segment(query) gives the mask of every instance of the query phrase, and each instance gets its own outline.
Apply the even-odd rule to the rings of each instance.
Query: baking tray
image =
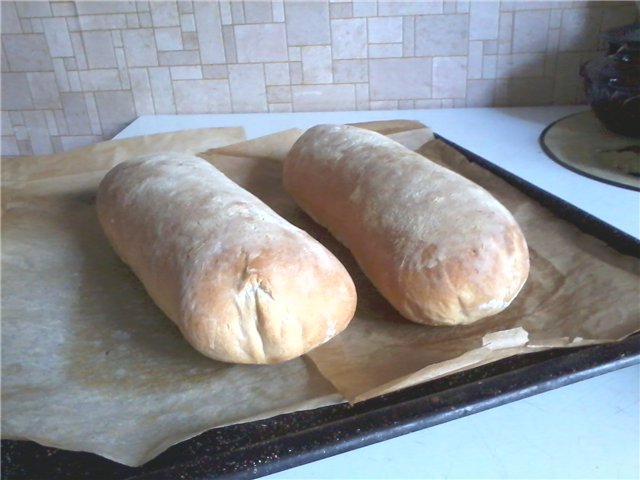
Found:
[[[74,452],[45,447],[30,441],[2,440],[2,479],[124,479],[141,480],[233,478],[255,478],[452,420],[640,362],[640,333],[621,341],[594,346],[552,350],[516,356],[435,380],[353,405],[343,404],[277,416],[269,419],[214,429],[172,447],[142,467],[127,467],[90,453]],[[640,258],[640,241],[451,142],[438,137],[463,153],[472,161],[491,171],[585,232],[602,240],[621,253]]]

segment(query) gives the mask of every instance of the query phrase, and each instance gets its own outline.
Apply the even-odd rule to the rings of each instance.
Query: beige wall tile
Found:
[[[228,24],[245,24],[244,11],[244,6],[242,1],[231,0],[230,4],[231,12],[231,22]]]
[[[80,30],[106,30],[126,28],[127,26],[126,14],[110,14],[106,15],[82,15],[78,17]],[[151,26],[150,24],[146,26]]]
[[[154,29],[156,44],[158,51],[170,51],[181,50],[183,49],[182,36],[181,31],[179,27],[164,27]]]
[[[62,108],[59,91],[57,85],[56,85],[55,74],[51,72],[34,72],[30,73],[27,73],[27,80],[33,101],[34,107],[37,109]]]
[[[457,9],[457,1],[445,0],[443,3],[443,13],[445,14],[456,13]]]
[[[359,19],[339,19],[331,20],[331,31],[333,40],[332,44],[333,58],[338,59],[367,58],[367,23],[366,19],[357,18]]]
[[[10,116],[8,111],[2,111],[0,114],[1,121],[0,119],[1,136],[6,136],[8,135],[13,136],[13,127],[11,121]]]
[[[23,113],[25,121],[25,125],[28,129],[31,148],[34,155],[44,155],[53,153],[53,147],[51,141],[49,132],[44,113],[40,111],[27,111]]]
[[[331,47],[327,46],[310,46],[301,48],[302,63],[303,83],[308,84],[317,84],[332,83],[333,79],[332,66]]]
[[[355,89],[354,85],[348,85],[296,85],[292,86],[292,90],[293,106],[295,111],[330,111],[355,110]]]
[[[356,110],[369,110],[369,87],[368,83],[360,83],[356,85]]]
[[[76,14],[76,9],[74,3],[70,1],[57,1],[51,3],[52,12],[54,16],[71,16]]]
[[[229,89],[229,83],[225,80],[183,80],[173,82],[175,95],[176,113],[181,114],[204,113],[227,113],[231,112],[231,101]]]
[[[35,18],[30,20],[32,26],[31,31],[34,33],[43,33],[44,29],[42,23],[42,19],[38,18]]]
[[[107,31],[90,31],[86,32],[81,32],[87,64],[87,68],[95,69],[116,67],[117,63],[115,55],[111,32]]]
[[[182,1],[77,2],[65,1],[32,3],[5,1],[2,6],[2,113],[11,120],[11,131],[3,131],[3,141],[20,153],[53,150],[109,136],[136,115],[211,112],[424,108],[584,102],[578,69],[581,63],[602,55],[599,33],[638,15],[633,4],[618,2],[428,1],[270,0]],[[33,136],[22,114],[27,112],[30,124]]]
[[[134,1],[123,1],[83,1],[73,2],[78,14],[85,15],[105,14],[122,13],[127,13],[136,12],[136,5]]]
[[[148,12],[141,12],[143,13],[138,13],[138,25],[134,28],[140,27],[145,28],[149,28],[153,26],[152,23],[152,18],[150,13]],[[129,21],[127,25],[129,28]],[[134,24],[132,22],[132,28]]]
[[[548,105],[553,99],[553,80],[550,78],[524,78],[520,79],[509,79],[508,105]]]
[[[26,74],[22,73],[16,73],[2,72],[2,82],[0,82],[2,103],[2,108],[12,110],[24,110],[34,108],[27,80]]]
[[[225,63],[226,59],[225,54],[222,35],[222,30],[218,6],[214,3],[198,1],[194,3],[194,12],[202,63],[207,64]]]
[[[52,13],[49,2],[25,1],[16,2],[16,8],[19,16],[23,18],[42,17],[48,17],[52,15]]]
[[[284,113],[291,112],[293,111],[292,104],[290,103],[275,103],[269,105],[269,112],[272,113]]]
[[[272,8],[272,17],[274,22],[285,22],[284,0],[271,0]]]
[[[315,45],[330,44],[331,38],[329,23],[329,3],[325,0],[318,0],[313,2],[289,0],[285,4],[285,16],[288,45],[292,46],[299,45]]]
[[[59,134],[57,129],[57,125],[55,120],[54,111],[52,110],[45,110],[44,112],[48,131],[51,136],[56,136]]]
[[[532,76],[541,76],[544,70],[544,54],[540,53],[519,53],[521,54],[498,55],[497,62],[497,78],[514,78]]]
[[[122,128],[135,119],[136,116],[134,108],[134,104],[131,92],[118,91],[116,92],[95,92],[95,99],[102,129],[102,134],[109,138],[118,133]]]
[[[368,54],[369,58],[395,58],[403,56],[403,45],[399,43],[394,44],[370,44],[368,50]]]
[[[401,43],[403,34],[403,17],[376,17],[367,19],[368,25],[368,39],[369,43]]]
[[[550,53],[554,53],[558,51],[560,36],[560,31],[556,29],[552,30],[549,30],[548,34],[547,39],[546,51]]]
[[[354,0],[352,9],[354,17],[368,17],[377,15],[377,5],[376,1],[364,0]]]
[[[17,11],[15,2],[3,2],[0,10],[1,20],[1,30],[2,34],[23,33]]]
[[[67,71],[65,67],[64,62],[61,58],[53,58],[53,72],[56,77],[56,81],[57,85],[61,92],[69,92],[69,81],[67,78]],[[70,56],[69,59],[73,59]]]
[[[492,79],[497,77],[497,63],[498,55],[485,55],[483,59],[483,63],[482,78],[485,79]]]
[[[49,71],[53,69],[52,61],[49,55],[47,43],[43,34],[24,34],[18,35],[8,34],[2,36],[2,44],[3,50],[7,58],[11,71],[16,72],[39,71]]]
[[[69,57],[73,56],[73,49],[69,35],[66,20],[63,18],[44,18],[42,21],[43,30],[49,48],[49,52],[52,57]]]
[[[289,69],[291,84],[294,85],[302,84],[303,80],[302,69],[302,62],[291,62],[289,65]]]
[[[203,78],[202,67],[198,65],[196,66],[178,66],[170,67],[170,71],[172,80],[190,80],[201,79]]]
[[[501,54],[507,53],[511,53],[512,49],[512,40],[513,18],[514,18],[512,13],[502,13],[500,17],[498,40],[498,53]]]
[[[415,52],[415,21],[414,17],[403,17],[403,56],[408,57],[414,56]]]
[[[122,88],[119,73],[117,69],[100,69],[98,70],[94,70],[80,71],[79,73],[81,85],[83,90],[88,92],[97,91],[119,90]]]
[[[496,40],[486,40],[484,41],[483,42],[483,53],[485,54],[489,54],[493,55],[498,53],[498,41]]]
[[[238,25],[234,27],[238,62],[242,63],[263,62],[275,62],[288,60],[287,44],[285,34],[285,29],[283,24],[272,23],[270,24],[242,25]]]
[[[562,51],[581,50],[597,49],[599,24],[599,18],[602,14],[601,9],[581,8],[563,10],[562,20],[560,32],[560,43]]]
[[[196,32],[195,18],[193,14],[181,14],[180,17],[180,25],[182,32]]]
[[[289,64],[287,63],[266,63],[265,66],[265,76],[267,85],[289,85],[291,80],[290,81]]]
[[[335,60],[333,63],[333,75],[335,83],[360,83],[368,81],[368,61],[365,59],[355,59],[353,60]]]
[[[273,21],[272,16],[272,9],[270,1],[244,0],[244,14],[246,23],[270,23]]]
[[[128,28],[137,28],[141,26],[139,17],[137,13],[129,13],[131,14],[126,14],[126,24]],[[151,26],[151,21],[149,16],[149,21],[145,22],[147,27]]]
[[[288,56],[290,61],[301,61],[302,57],[301,56],[301,47],[288,47]]]
[[[426,15],[443,13],[443,0],[413,1],[394,1],[380,0],[378,3],[378,16],[385,16],[410,15]]]
[[[468,67],[467,77],[470,79],[478,79],[482,78],[483,56],[483,41],[470,41],[469,44]]]
[[[148,69],[149,78],[151,86],[155,110],[156,114],[176,114],[176,108],[173,91],[173,88],[170,76],[170,72],[168,67],[157,67]]]
[[[4,136],[3,134],[1,141],[0,152],[3,157],[14,156],[20,156],[20,151],[16,139],[13,137]]]
[[[54,113],[57,129],[59,135],[65,135],[69,134],[69,130],[64,114],[64,110],[55,110]]]
[[[498,38],[499,20],[500,13],[499,9],[500,3],[497,1],[475,1],[470,3],[469,20],[469,40],[489,40]]]
[[[433,75],[432,94],[433,98],[464,98],[466,94],[467,74],[467,57],[437,57],[433,59]]]
[[[228,70],[227,65],[207,65],[202,67],[203,78],[208,79],[224,79],[228,78]]]
[[[179,18],[177,4],[175,1],[161,1],[155,0],[149,4],[153,27],[167,27],[179,25]]]
[[[60,137],[61,145],[64,151],[72,150],[84,147],[93,144],[102,140],[102,136],[91,136],[93,135],[81,136],[75,135],[73,136],[64,136]]]
[[[122,89],[126,90],[131,88],[130,82],[128,74],[128,67],[126,64],[126,60],[124,50],[123,48],[116,48],[115,51],[116,60],[118,68],[118,72],[121,84]]]
[[[201,61],[200,52],[196,50],[190,51],[179,51],[159,52],[158,54],[159,64],[163,66],[188,65],[198,65],[202,63]]]
[[[158,65],[158,57],[155,42],[154,33],[153,29],[138,29],[136,30],[125,30],[122,32],[123,44],[126,56],[127,64],[131,67],[153,66]]]
[[[467,81],[467,92],[466,90],[467,107],[488,107],[493,105],[495,94],[495,81],[492,79],[486,79],[474,80],[476,79]]]
[[[515,13],[514,23],[513,44],[513,53],[529,52],[545,52],[547,45],[547,40],[549,29],[549,11],[520,11]]]
[[[91,131],[95,134],[104,134],[103,126],[101,124],[98,112],[98,109],[96,101],[96,94],[93,92],[84,92],[84,98],[86,103],[91,127]]]
[[[198,40],[196,32],[182,32],[182,42],[184,50],[199,50],[199,45]]]
[[[287,85],[273,85],[267,87],[267,101],[270,103],[291,103],[291,86]]]
[[[82,40],[82,34],[78,32],[74,32],[70,34],[71,39],[71,43],[73,46],[73,53],[75,56],[76,64],[76,68],[80,70],[85,70],[90,67],[87,64],[87,58],[84,52],[84,43]]]
[[[549,24],[549,28],[554,29],[560,28],[561,24],[562,14],[562,9],[555,9],[550,11]]]
[[[234,27],[230,25],[229,26],[224,26],[222,27],[224,47],[225,55],[227,63],[237,63],[237,51],[235,39]]]
[[[371,110],[394,110],[398,109],[398,101],[392,100],[387,100],[383,101],[371,101],[369,106]]]
[[[187,13],[193,13],[194,9],[192,0],[178,0],[178,11],[180,14]]]
[[[353,4],[350,2],[342,2],[338,3],[330,3],[330,19],[339,18],[349,18],[353,17]]]
[[[132,91],[136,115],[146,115],[155,113],[155,110],[151,93],[151,87],[147,70],[144,68],[133,68],[128,71],[131,84],[131,91]]]
[[[468,35],[467,24],[468,20],[468,16],[463,14],[454,14],[450,15],[428,16],[417,17],[415,21],[415,54],[418,56],[430,56],[463,55],[467,53]]]
[[[20,23],[21,27],[20,29],[22,33],[34,33],[32,28],[32,24],[30,20],[31,19],[20,19]]]
[[[69,90],[72,92],[77,92],[82,91],[82,89],[79,75],[77,71],[69,71],[67,72],[67,76],[69,83]]]
[[[116,47],[123,47],[122,36],[120,31],[118,30],[113,30],[112,32],[111,30],[113,46]]]
[[[267,96],[267,100],[270,104],[273,103],[291,103],[291,87],[288,85],[283,85],[279,86],[266,86]]]
[[[369,61],[370,100],[386,100],[427,98],[431,97],[431,84],[432,70],[431,59],[421,58],[407,58],[405,59],[375,59]]]

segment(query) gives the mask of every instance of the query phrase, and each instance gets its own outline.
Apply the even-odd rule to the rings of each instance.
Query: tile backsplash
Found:
[[[578,70],[581,63],[601,54],[604,48],[598,36],[607,29],[632,22],[639,17],[635,2],[541,1],[355,1],[223,0],[217,1],[102,1],[2,2],[2,155],[50,154],[110,138],[139,115],[250,112],[278,112],[332,110],[362,110],[568,104],[584,101]]]

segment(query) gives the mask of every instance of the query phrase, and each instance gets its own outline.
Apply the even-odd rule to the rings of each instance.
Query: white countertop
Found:
[[[470,416],[271,475],[267,478],[589,478],[640,478],[640,366],[636,365]],[[445,138],[514,173],[636,238],[640,238],[640,193],[605,184],[574,173],[550,160],[538,145],[539,135],[549,123],[587,107],[536,107],[306,113],[157,116],[141,116],[114,138],[123,138],[147,134],[217,126],[243,126],[249,139],[290,128],[306,128],[319,123],[346,123],[386,119],[411,119],[420,121]]]

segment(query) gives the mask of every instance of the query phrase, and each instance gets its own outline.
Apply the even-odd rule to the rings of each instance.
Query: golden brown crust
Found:
[[[218,360],[241,363],[273,363],[297,357],[323,343],[346,328],[355,311],[356,295],[352,280],[340,262],[318,242],[280,217],[261,201],[231,181],[211,165],[197,157],[171,153],[151,155],[128,161],[115,167],[100,184],[97,200],[98,216],[105,233],[119,256],[131,267],[158,306],[175,322],[187,340],[201,353]]]
[[[455,173],[434,163],[377,133],[346,126],[319,125],[309,130],[296,142],[285,161],[283,177],[285,187],[302,208],[349,248],[365,273],[378,289],[401,314],[416,322],[437,325],[465,324],[499,312],[506,308],[521,289],[528,275],[529,265],[528,249],[522,232],[510,213],[484,189]]]

